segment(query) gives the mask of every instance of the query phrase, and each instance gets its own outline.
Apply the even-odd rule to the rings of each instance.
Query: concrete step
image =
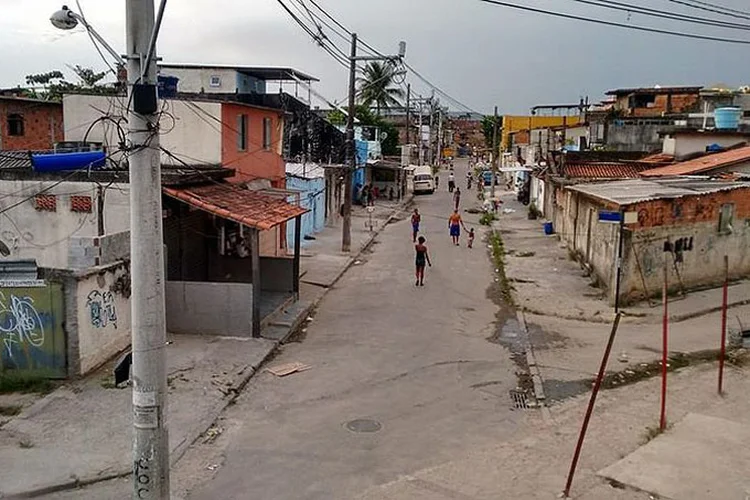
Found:
[[[309,315],[314,306],[313,300],[300,300],[290,304],[285,307],[271,319],[261,333],[262,337],[272,340],[276,340],[283,343],[296,331]]]

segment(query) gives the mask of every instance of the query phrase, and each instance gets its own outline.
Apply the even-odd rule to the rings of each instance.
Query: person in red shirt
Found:
[[[413,242],[416,243],[420,227],[421,217],[417,208],[415,208],[413,213],[411,217],[412,230],[413,236]]]

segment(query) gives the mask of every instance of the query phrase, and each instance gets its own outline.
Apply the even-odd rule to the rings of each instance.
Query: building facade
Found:
[[[52,150],[56,142],[63,140],[63,111],[61,103],[20,97],[0,96],[0,150]]]

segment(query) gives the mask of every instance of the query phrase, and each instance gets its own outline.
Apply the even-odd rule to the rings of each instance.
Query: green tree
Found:
[[[379,116],[373,113],[368,106],[361,104],[355,107],[355,116],[357,119],[355,126],[371,127],[379,129],[381,135],[385,133],[386,137],[381,143],[382,151],[384,155],[395,155],[399,153],[398,146],[399,136],[398,129],[391,123]],[[333,124],[339,126],[344,126],[346,123],[346,115],[338,110],[333,110],[328,113],[327,119]],[[381,139],[373,137],[372,141]]]
[[[86,68],[79,65],[69,67],[76,76],[79,81],[74,83],[66,80],[64,75],[59,69],[39,74],[27,75],[25,79],[27,85],[26,94],[33,98],[57,101],[62,99],[63,95],[67,93],[82,93],[113,94],[117,92],[117,86],[113,84],[102,83],[108,72],[96,72],[90,68]]]
[[[368,107],[376,107],[376,115],[380,116],[382,107],[386,109],[391,107],[400,105],[399,99],[403,98],[404,93],[401,88],[394,86],[398,71],[395,65],[391,62],[382,63],[377,61],[374,61],[367,64],[364,69],[364,76],[359,79],[359,102]]]
[[[486,146],[491,149],[493,145],[493,135],[494,127],[496,119],[493,115],[485,115],[482,119],[481,124],[483,133],[485,140]],[[502,117],[499,116],[497,117],[498,135],[501,134],[499,130],[502,125]]]

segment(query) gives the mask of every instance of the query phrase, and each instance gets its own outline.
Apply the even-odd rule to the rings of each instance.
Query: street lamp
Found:
[[[82,24],[89,34],[99,43],[103,46],[105,50],[111,54],[119,66],[125,63],[123,59],[94,29],[82,16],[69,9],[67,5],[63,5],[61,9],[55,12],[50,18],[52,25],[61,30],[71,30],[77,27],[79,23]]]

